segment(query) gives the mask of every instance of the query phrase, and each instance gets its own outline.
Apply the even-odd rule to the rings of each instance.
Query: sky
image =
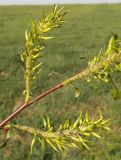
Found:
[[[0,5],[10,5],[8,4],[12,5],[13,3],[13,5],[22,4],[53,4],[56,3],[56,4],[60,3],[58,4],[63,3],[116,3],[121,2],[121,0],[0,0]]]

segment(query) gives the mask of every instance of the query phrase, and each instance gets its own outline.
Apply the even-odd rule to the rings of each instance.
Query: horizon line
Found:
[[[61,5],[65,4],[63,5],[79,5],[77,4],[83,5],[87,5],[100,4],[121,4],[121,2],[96,2],[98,3],[94,2],[89,3],[83,2],[82,2],[78,3],[80,2],[76,3],[71,2],[73,3],[66,3],[62,2],[64,3],[12,3],[4,4],[0,4],[0,6],[25,6],[23,5],[28,6],[30,6],[35,5],[33,6],[38,5],[51,5],[56,4]]]

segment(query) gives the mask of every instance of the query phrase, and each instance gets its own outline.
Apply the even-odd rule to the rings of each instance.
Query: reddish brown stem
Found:
[[[65,84],[61,83],[56,86],[46,91],[35,98],[33,102],[33,100],[28,101],[30,102],[25,103],[21,106],[15,111],[0,123],[0,130],[2,128],[9,122],[18,114],[26,108],[35,102],[46,96],[56,90],[65,86],[63,85]]]
[[[90,68],[91,67],[87,67],[87,68],[83,70],[79,73],[66,80],[54,87],[48,90],[39,96],[34,99],[36,103],[36,101],[37,101],[46,96],[52,92],[58,89],[63,87],[68,84],[78,79],[81,79],[83,77],[89,76],[97,71],[98,71],[104,67],[108,64],[110,64],[116,61],[116,60],[120,60],[121,58],[121,53],[117,54],[110,55],[112,54],[110,54],[105,60],[105,58],[101,61],[92,67]],[[33,103],[34,103],[33,99],[32,101],[31,99],[30,101],[26,103],[21,106],[14,112],[10,115],[4,120],[0,123],[0,129],[4,127],[7,123],[8,122],[12,120],[15,116],[29,106]]]

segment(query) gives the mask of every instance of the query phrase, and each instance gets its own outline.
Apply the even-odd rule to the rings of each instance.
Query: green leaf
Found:
[[[34,72],[44,63],[42,62],[40,63],[33,68],[32,67],[32,72]]]
[[[116,47],[116,41],[118,38],[117,34],[114,34],[111,38],[108,45],[108,49],[106,50],[106,54],[107,56],[110,52],[111,54],[111,50]]]
[[[44,117],[42,116],[43,123],[45,128],[47,127],[47,123]]]
[[[58,14],[62,11],[64,7],[62,7],[57,11],[57,15]],[[66,12],[65,13],[66,15]]]
[[[38,138],[39,143],[40,141],[42,153],[45,151],[45,140],[43,139]]]
[[[73,143],[71,143],[71,146],[75,148],[80,149],[80,148],[77,144]]]
[[[80,137],[80,139],[79,137],[80,141],[83,145],[83,146],[89,150],[90,150],[90,149],[86,143],[85,143],[84,139]]]
[[[29,40],[28,31],[26,29],[25,35],[25,39],[28,41]]]
[[[51,127],[50,119],[47,115],[47,126],[49,130]]]
[[[56,144],[60,150],[60,151],[64,151],[62,150],[67,148],[68,147],[64,145],[67,145],[65,143],[67,142],[59,139],[56,139],[54,140]]]
[[[76,87],[75,88],[75,96],[77,99],[80,95],[80,89]]]
[[[9,141],[10,137],[10,128],[9,131],[8,130],[7,135],[5,139],[2,143],[1,145],[0,143],[0,150],[6,146],[8,141]]]
[[[80,142],[80,139],[75,137],[71,137],[71,139],[77,142]]]
[[[31,147],[31,156],[33,152],[33,147],[36,141],[36,137],[35,134],[33,140],[32,138]]]
[[[100,140],[101,136],[94,132],[92,132],[92,136],[93,135],[98,138],[99,138]]]
[[[111,129],[110,128],[106,126],[107,127],[103,127],[105,130],[110,131]]]
[[[52,140],[46,139],[47,143],[57,152],[58,152],[58,150],[51,141]]]
[[[46,40],[53,39],[55,37],[41,37],[41,39]]]
[[[90,133],[86,132],[81,133],[85,136],[88,136],[86,137],[90,136]]]
[[[58,131],[61,131],[63,129],[63,125],[61,123],[58,128]]]
[[[60,141],[56,141],[56,144],[58,148],[62,153],[63,151],[62,145],[58,142]]]
[[[65,129],[69,128],[69,120],[66,120],[63,126],[64,130]]]
[[[100,110],[100,119],[103,120],[103,116]]]
[[[87,112],[86,111],[85,118],[85,122],[88,123],[89,121],[89,117]]]
[[[82,114],[80,114],[79,118],[76,120],[72,127],[72,129],[76,128],[79,123],[81,118],[82,118]]]
[[[111,119],[106,119],[108,120],[104,120],[100,123],[103,125],[107,124],[107,122],[108,124]]]
[[[53,14],[56,14],[57,9],[57,5],[54,5],[53,12]]]
[[[24,62],[25,61],[24,58],[23,54],[21,54],[21,61]]]

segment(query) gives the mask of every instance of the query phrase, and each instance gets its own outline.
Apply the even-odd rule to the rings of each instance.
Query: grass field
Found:
[[[99,53],[100,48],[105,46],[112,33],[116,33],[121,36],[121,4],[113,5],[108,5],[69,5],[65,6],[65,10],[72,10],[66,17],[67,22],[65,23],[63,27],[51,32],[56,38],[50,41],[49,40],[43,59],[45,63],[43,66],[42,72],[34,90],[35,96],[65,79],[63,76],[54,75],[50,77],[50,73],[57,72],[67,77],[71,76],[80,71],[84,66],[86,67],[88,60]],[[78,99],[74,97],[74,90],[72,87],[68,86],[48,96],[41,101],[34,107],[29,108],[14,119],[12,123],[18,123],[24,125],[41,126],[41,112],[45,115],[49,115],[53,123],[57,124],[65,120],[67,117],[74,118],[78,116],[81,110],[84,112],[88,111],[91,116],[96,115],[101,111],[105,118],[113,118],[111,125],[112,130],[110,133],[106,133],[101,140],[93,139],[94,143],[89,144],[93,151],[81,150],[73,150],[66,152],[62,155],[58,155],[49,148],[45,151],[41,151],[38,143],[34,151],[33,160],[121,160],[121,100],[114,101],[109,92],[112,86],[110,84],[106,85],[102,83],[92,82],[87,85],[87,82],[80,81],[75,84],[81,89],[81,94]],[[24,87],[23,73],[21,69],[20,52],[21,54],[24,42],[24,35],[25,29],[29,27],[31,19],[42,17],[43,10],[47,13],[51,10],[52,6],[10,6],[6,7],[0,7],[0,121],[4,118],[18,106],[23,102],[23,98],[22,94]],[[26,160],[30,159],[30,136],[22,133],[20,134],[14,134],[6,147],[2,150],[0,150],[0,160]],[[119,89],[121,89],[121,75],[114,75]],[[83,55],[86,59],[80,59]],[[42,154],[44,155],[42,159]]]

